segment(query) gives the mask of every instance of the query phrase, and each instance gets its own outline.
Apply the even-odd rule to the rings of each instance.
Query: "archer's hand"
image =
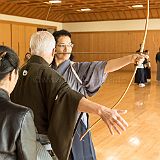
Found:
[[[102,107],[100,114],[99,114],[102,119],[107,125],[111,134],[114,135],[114,131],[115,131],[119,134],[121,134],[122,131],[125,131],[128,126],[128,124],[121,116],[121,114],[126,114],[127,112],[127,110],[121,110],[111,109],[106,107]]]
[[[133,54],[131,58],[131,62],[135,64],[142,64],[144,61],[146,57],[146,55],[144,54]]]

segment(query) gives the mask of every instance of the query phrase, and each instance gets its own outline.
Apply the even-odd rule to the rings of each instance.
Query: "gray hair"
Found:
[[[47,54],[45,53],[51,54],[52,52],[55,47],[55,40],[52,34],[47,31],[39,31],[35,33],[31,36],[30,44],[31,52],[31,53],[35,55],[40,55]]]

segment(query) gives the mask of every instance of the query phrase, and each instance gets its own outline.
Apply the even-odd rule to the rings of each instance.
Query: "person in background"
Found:
[[[128,111],[122,110],[111,109],[99,104],[93,102],[87,99],[81,94],[75,91],[70,88],[65,80],[55,71],[49,66],[52,61],[54,56],[55,42],[54,38],[50,32],[44,31],[40,31],[35,33],[31,36],[30,44],[31,52],[31,57],[25,66],[20,70],[19,77],[17,84],[11,95],[11,99],[15,102],[29,107],[32,109],[35,116],[34,121],[38,131],[38,136],[44,141],[40,141],[46,148],[46,149],[51,152],[53,148],[53,151],[58,159],[59,160],[68,160],[72,142],[73,135],[74,135],[78,112],[86,112],[95,114],[99,115],[108,127],[112,135],[115,131],[120,134],[123,131],[125,131],[128,125],[126,121],[121,117],[121,114],[124,114]]]
[[[31,57],[31,53],[29,52],[28,51],[25,55],[24,59],[24,63],[28,63],[27,62],[30,58]]]
[[[41,146],[39,142],[36,142],[36,129],[34,125],[33,119],[33,115],[31,109],[11,102],[10,99],[10,94],[15,86],[16,83],[18,78],[18,73],[19,59],[16,53],[11,49],[6,46],[1,46],[0,44],[0,129],[0,159],[3,160],[51,160],[50,156],[46,150]],[[40,152],[44,155],[46,156],[42,158]]]
[[[145,87],[145,83],[147,83],[147,79],[145,74],[144,63],[145,62],[136,64],[137,66],[137,68],[135,76],[135,81],[134,82],[140,86],[138,87]],[[135,52],[140,53],[140,49]],[[141,48],[141,43],[140,46]]]
[[[55,48],[56,53],[52,63],[51,67],[64,77],[65,80],[67,81],[71,88],[78,92],[83,94],[86,98],[88,96],[90,97],[97,93],[99,89],[102,85],[104,81],[105,81],[108,74],[109,73],[117,70],[129,64],[142,59],[144,60],[144,58],[138,54],[128,55],[130,56],[125,56],[120,58],[107,61],[82,62],[74,62],[71,60],[73,44],[71,40],[71,33],[65,30],[61,30],[53,33],[53,35],[56,41],[56,50]],[[81,114],[79,112],[78,124],[74,137],[71,153],[71,156],[70,154],[72,160],[95,160],[96,156],[93,144],[91,138],[91,134],[90,132],[86,135],[82,141],[80,141],[80,138],[85,131],[87,130],[89,126],[88,122],[89,116],[86,112]]]
[[[151,65],[149,55],[149,50],[145,50],[144,53],[146,56],[146,57],[143,63],[144,65],[145,76],[147,80],[147,82],[151,82]]]
[[[160,49],[159,47],[159,52],[157,52],[156,56],[157,70],[156,80],[159,82],[160,82]]]

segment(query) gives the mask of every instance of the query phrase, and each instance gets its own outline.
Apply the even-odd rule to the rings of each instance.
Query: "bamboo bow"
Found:
[[[145,30],[143,39],[140,49],[140,54],[141,54],[143,53],[146,40],[148,28],[149,16],[149,0],[147,0],[147,11],[146,15]],[[134,70],[134,72],[129,83],[127,87],[121,96],[118,100],[111,108],[112,109],[116,107],[122,100],[126,94],[131,85],[132,82],[134,77],[137,70],[137,65]],[[86,132],[81,136],[80,141],[84,138],[87,133],[97,124],[101,121],[101,118],[99,118],[96,122],[92,124],[90,128],[88,128]]]

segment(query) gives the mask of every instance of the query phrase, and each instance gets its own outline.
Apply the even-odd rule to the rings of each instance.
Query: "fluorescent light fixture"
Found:
[[[132,5],[132,8],[143,8],[143,5],[139,5],[141,4],[137,5]]]
[[[54,3],[52,4],[61,3],[61,0],[50,0],[49,3]]]
[[[46,4],[51,4],[48,2],[42,2]]]
[[[83,11],[81,12],[90,11],[92,10],[89,8],[83,8],[81,9],[76,11]]]

